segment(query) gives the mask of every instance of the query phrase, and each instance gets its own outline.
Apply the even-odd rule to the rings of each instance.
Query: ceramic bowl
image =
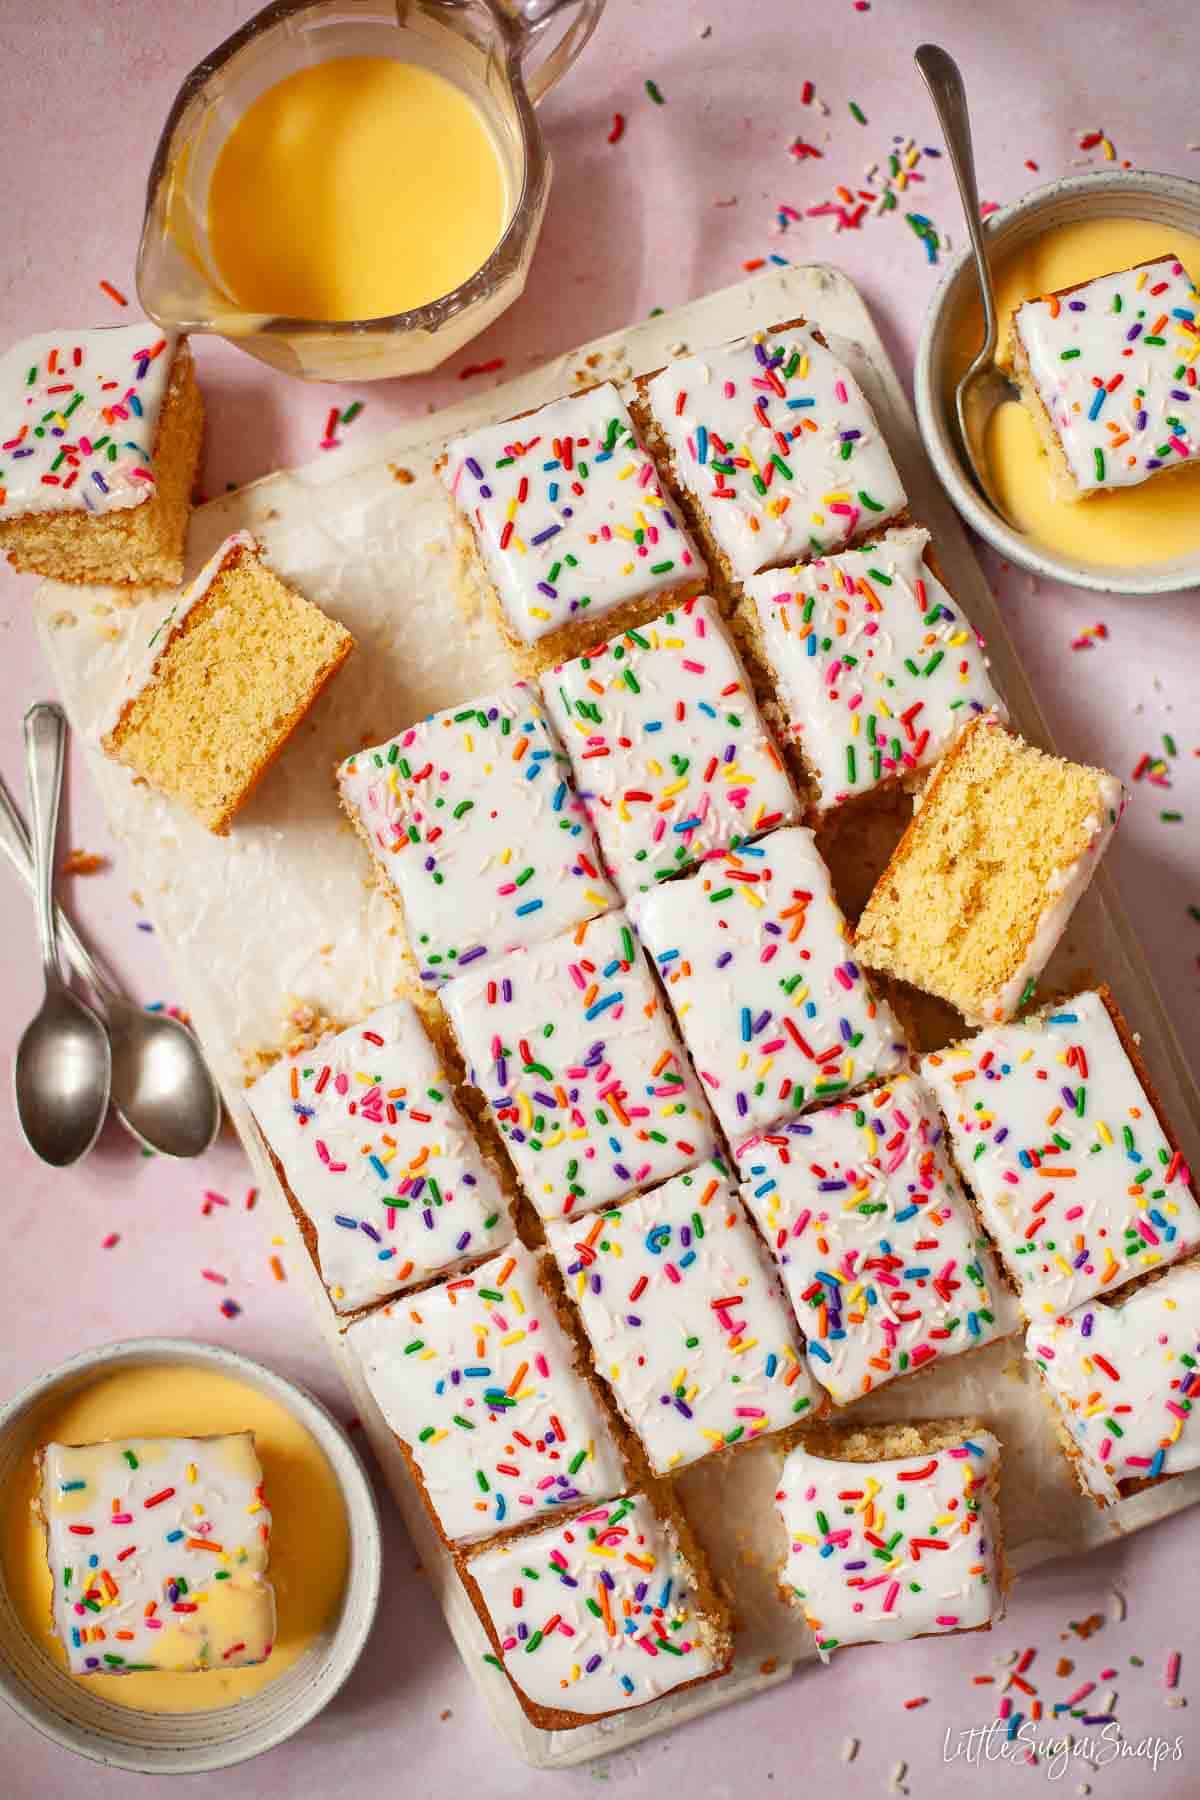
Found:
[[[87,1682],[71,1677],[28,1637],[9,1596],[0,1565],[0,1694],[34,1728],[64,1748],[102,1764],[145,1773],[168,1774],[210,1771],[250,1759],[291,1737],[320,1712],[348,1677],[365,1645],[378,1606],[382,1559],[380,1524],[373,1492],[360,1459],[340,1426],[312,1395],[261,1365],[226,1349],[175,1339],[148,1337],[84,1352],[41,1377],[0,1409],[0,1489],[32,1449],[37,1417],[47,1402],[64,1399],[102,1376],[135,1366],[169,1364],[213,1370],[256,1388],[287,1410],[318,1443],[337,1477],[351,1534],[348,1575],[340,1613],[300,1660],[258,1694],[237,1704],[205,1712],[160,1715],[115,1705],[88,1692]]]
[[[981,498],[966,472],[955,429],[949,375],[956,322],[977,291],[973,257],[965,250],[952,262],[933,297],[919,343],[914,381],[916,409],[925,446],[942,484],[963,518],[1002,555],[1029,571],[1049,579],[1101,591],[1131,594],[1160,592],[1200,585],[1200,554],[1141,567],[1072,561],[1041,547],[1011,527]],[[1200,235],[1200,183],[1159,173],[1099,171],[1059,181],[1033,190],[1016,204],[989,217],[984,226],[991,256],[998,258],[1056,226],[1107,217],[1145,219]]]

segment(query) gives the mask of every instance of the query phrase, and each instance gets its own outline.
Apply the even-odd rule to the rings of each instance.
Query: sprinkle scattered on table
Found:
[[[651,79],[647,79],[644,84],[646,93],[653,103],[660,106],[665,104],[665,99],[656,82]]]
[[[505,357],[495,357],[485,362],[476,364],[469,364],[459,371],[459,379],[464,380],[492,373],[504,367]]]
[[[608,144],[613,145],[620,141],[624,133],[625,127],[624,115],[616,111],[613,115],[611,126],[607,138]]]
[[[1109,633],[1106,625],[1102,623],[1097,623],[1083,629],[1071,642],[1071,650],[1087,650],[1093,648],[1097,642],[1107,640]]]
[[[232,1319],[238,1316],[242,1311],[241,1306],[230,1298],[225,1298],[220,1305],[220,1312],[228,1319]]]
[[[121,307],[127,307],[129,303],[125,294],[106,280],[102,279],[98,282],[99,289]]]
[[[106,1250],[116,1247],[120,1240],[120,1234],[114,1231],[107,1234],[103,1240],[101,1247]]]

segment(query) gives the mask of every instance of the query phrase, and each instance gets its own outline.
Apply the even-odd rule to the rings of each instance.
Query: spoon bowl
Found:
[[[108,1103],[111,1074],[109,1042],[103,1025],[95,1013],[64,985],[49,984],[41,1010],[23,1033],[17,1052],[14,1081],[17,1112],[23,1134],[31,1149],[45,1162],[56,1167],[68,1167],[90,1152],[104,1123]]]
[[[193,1034],[181,1021],[168,1014],[148,1012],[106,987],[101,994],[111,1042],[113,1103],[124,1125],[149,1148],[176,1159],[201,1155],[213,1143],[222,1119],[220,1098]]]

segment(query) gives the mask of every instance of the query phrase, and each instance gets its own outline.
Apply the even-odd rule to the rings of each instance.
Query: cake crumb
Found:
[[[60,866],[60,874],[67,875],[92,876],[110,867],[108,857],[75,848],[70,851]]]
[[[410,485],[414,483],[416,478],[413,472],[405,466],[389,463],[387,467],[394,480],[402,485]]]

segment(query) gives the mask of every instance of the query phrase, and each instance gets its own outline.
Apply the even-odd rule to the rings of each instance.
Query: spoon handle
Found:
[[[958,66],[946,50],[934,44],[923,44],[916,50],[914,59],[930,94],[950,157],[976,262],[984,309],[985,339],[980,355],[990,358],[994,352],[998,333],[997,312],[991,274],[985,249],[968,111],[964,86]]]
[[[57,942],[53,892],[55,851],[65,756],[66,720],[61,708],[51,702],[36,702],[23,718],[27,784],[30,803],[35,903],[44,974],[48,985],[62,985],[62,976]]]
[[[32,897],[34,893],[34,872],[29,834],[25,821],[4,779],[0,775],[0,847]],[[61,907],[56,905],[55,912],[58,940],[72,966],[103,1001],[113,990],[111,980],[105,977]]]

